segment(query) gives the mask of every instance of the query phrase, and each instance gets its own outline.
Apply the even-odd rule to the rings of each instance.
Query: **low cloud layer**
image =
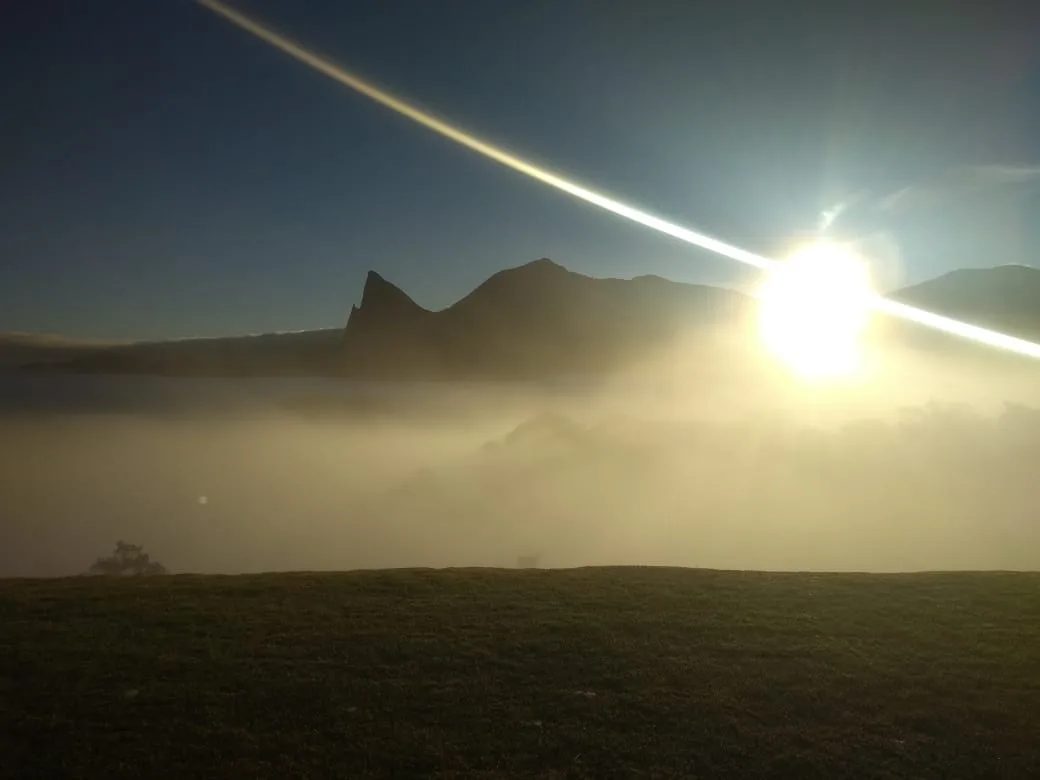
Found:
[[[841,570],[1040,569],[1040,527],[1035,520],[1035,459],[1040,456],[1040,410],[1002,403],[1009,394],[973,392],[966,375],[960,384],[938,381],[907,408],[912,393],[841,402],[793,388],[767,404],[750,390],[688,399],[616,386],[594,395],[456,388],[440,413],[409,419],[386,414],[342,415],[330,403],[306,413],[259,403],[192,408],[171,406],[166,415],[144,405],[136,414],[92,413],[9,415],[0,422],[4,447],[0,456],[0,577],[80,574],[121,539],[140,545],[172,572],[222,572],[415,566],[514,566],[521,556],[537,556],[540,565],[662,564],[725,568]],[[923,403],[943,386],[971,405]]]

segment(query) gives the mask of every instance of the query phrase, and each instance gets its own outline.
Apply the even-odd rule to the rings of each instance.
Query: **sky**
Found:
[[[0,330],[114,339],[218,335],[342,326],[370,268],[399,285],[425,307],[445,307],[496,271],[547,256],[574,270],[596,276],[660,275],[692,283],[748,285],[749,270],[606,214],[454,145],[270,48],[189,0],[33,0],[0,13]],[[777,254],[814,227],[820,210],[852,192],[891,190],[957,164],[1040,164],[1040,50],[1029,38],[1040,16],[1029,3],[916,0],[753,1],[632,0],[237,0],[232,4],[359,74],[480,136],[645,210],[762,253]],[[956,262],[942,252],[903,257],[908,283],[942,274]],[[998,251],[975,264],[1001,263]]]

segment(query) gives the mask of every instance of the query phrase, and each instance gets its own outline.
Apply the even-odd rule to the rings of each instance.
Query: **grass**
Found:
[[[1040,576],[1027,574],[822,575],[745,573],[656,568],[594,568],[570,570],[415,570],[221,577],[183,576],[129,581],[94,579],[0,581],[0,778],[597,777],[1040,777]]]

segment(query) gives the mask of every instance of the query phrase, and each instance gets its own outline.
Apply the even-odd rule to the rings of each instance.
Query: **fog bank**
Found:
[[[36,405],[18,407],[9,383],[0,428],[0,577],[81,574],[120,539],[139,544],[172,572],[234,573],[251,571],[416,566],[514,566],[520,556],[538,556],[540,565],[661,564],[725,568],[820,570],[1040,569],[1040,530],[1033,511],[1036,457],[1040,457],[1040,411],[1004,403],[1032,393],[1026,380],[1006,383],[999,393],[981,381],[941,382],[932,373],[932,384],[890,383],[887,391],[811,391],[790,385],[682,392],[621,382],[597,387],[448,387],[351,391],[318,383],[174,384],[112,380],[52,385],[62,403],[43,404],[36,386]]]

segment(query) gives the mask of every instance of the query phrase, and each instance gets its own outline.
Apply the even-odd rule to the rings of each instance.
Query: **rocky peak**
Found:
[[[390,321],[419,316],[429,313],[415,302],[399,288],[371,269],[366,276],[360,304],[352,306],[348,323],[356,323],[360,319],[367,321]]]

